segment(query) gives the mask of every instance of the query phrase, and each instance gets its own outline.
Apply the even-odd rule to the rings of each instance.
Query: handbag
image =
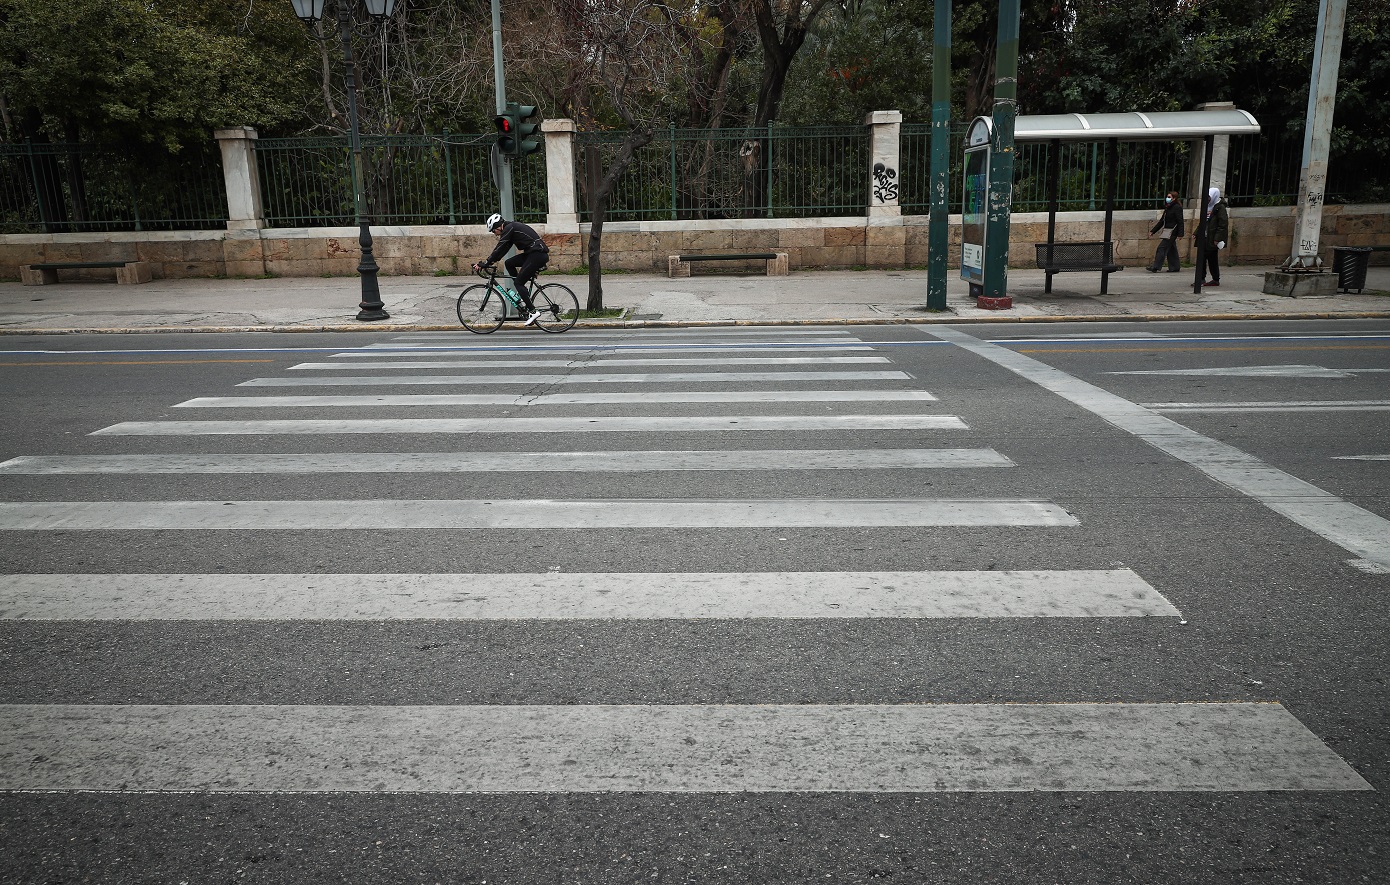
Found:
[[[1159,233],[1159,239],[1168,239],[1173,236],[1175,228],[1168,227],[1162,229]]]

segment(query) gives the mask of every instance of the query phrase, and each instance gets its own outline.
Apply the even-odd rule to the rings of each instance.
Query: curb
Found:
[[[758,326],[928,325],[1118,323],[1357,319],[1390,319],[1390,310],[1382,311],[1315,312],[1059,315],[1022,315],[962,316],[946,314],[918,317],[833,318],[789,320],[761,319],[579,321],[574,328],[598,329],[679,328]],[[26,329],[0,328],[0,336],[98,334],[319,333],[464,331],[460,324],[409,324],[376,326],[360,325],[277,325],[164,327],[63,327]]]

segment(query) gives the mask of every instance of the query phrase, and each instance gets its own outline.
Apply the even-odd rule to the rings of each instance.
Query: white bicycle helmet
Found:
[[[505,222],[500,214],[494,213],[488,217],[485,227],[488,232],[490,233],[498,226]]]

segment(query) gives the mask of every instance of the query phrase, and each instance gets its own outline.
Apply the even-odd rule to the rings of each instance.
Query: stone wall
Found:
[[[18,279],[18,265],[48,261],[89,261],[133,259],[149,262],[155,278],[355,275],[359,254],[357,228],[286,229],[85,234],[0,234],[0,278]],[[791,268],[921,267],[927,263],[928,229],[925,215],[879,218],[746,219],[698,222],[664,221],[608,223],[604,232],[604,267],[664,274],[670,254],[780,251],[789,253]],[[496,241],[475,224],[463,226],[373,227],[374,253],[384,275],[466,274],[469,263],[488,254]],[[1276,265],[1290,253],[1294,216],[1292,207],[1232,209],[1232,234],[1226,256],[1230,264]],[[1390,245],[1390,205],[1327,206],[1322,217],[1323,259],[1330,265],[1330,247],[1346,245]],[[1156,242],[1147,234],[1158,209],[1115,213],[1113,231],[1117,263],[1137,267],[1151,261]],[[1012,216],[1010,266],[1032,266],[1035,243],[1046,241],[1046,213],[1022,213]],[[1103,212],[1073,212],[1058,214],[1057,241],[1101,240],[1105,229]],[[578,233],[549,233],[553,270],[570,270],[584,263],[587,228]],[[762,262],[694,264],[696,274],[762,270]],[[951,267],[959,267],[960,219],[954,216],[950,228]],[[79,271],[88,279],[113,279],[112,270]],[[1183,258],[1192,259],[1191,236],[1181,242]],[[1372,254],[1373,264],[1390,263],[1389,252]]]

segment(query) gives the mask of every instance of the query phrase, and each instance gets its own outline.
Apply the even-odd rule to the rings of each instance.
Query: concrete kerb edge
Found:
[[[913,325],[948,324],[955,325],[1017,323],[1027,324],[1210,321],[1300,320],[1311,319],[1390,319],[1390,311],[1213,313],[1103,315],[1001,315],[969,317],[947,314],[924,317],[824,318],[796,320],[642,320],[577,322],[575,328],[597,329],[771,326]],[[459,331],[463,326],[447,324],[403,324],[399,325],[232,326],[82,328],[78,327],[21,329],[0,328],[0,336],[94,334],[252,333],[319,333]]]

